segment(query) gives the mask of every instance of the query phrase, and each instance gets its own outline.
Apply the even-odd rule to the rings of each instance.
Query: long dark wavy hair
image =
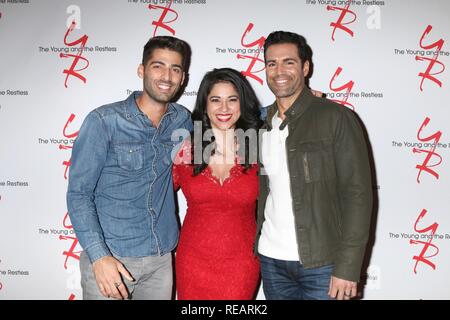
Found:
[[[229,68],[220,68],[207,72],[201,82],[192,116],[193,121],[201,122],[201,130],[202,137],[206,130],[212,129],[211,123],[207,113],[207,106],[208,96],[215,84],[224,82],[232,84],[238,93],[240,105],[240,117],[236,123],[235,130],[240,129],[244,131],[251,129],[255,129],[256,135],[263,122],[260,118],[260,104],[252,87],[248,81],[239,71]],[[214,137],[209,141],[195,141],[193,132],[191,137],[192,145],[192,158],[193,172],[194,176],[200,174],[208,165],[209,157],[214,154],[214,148],[207,158],[203,156],[206,147],[215,141]],[[241,164],[246,170],[251,167],[250,158],[251,153],[249,140],[244,138],[241,142],[238,135],[238,140],[239,148],[244,156]],[[194,163],[194,154],[199,152],[201,147],[201,163]]]

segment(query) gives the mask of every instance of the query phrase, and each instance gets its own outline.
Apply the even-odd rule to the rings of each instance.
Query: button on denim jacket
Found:
[[[179,228],[176,215],[172,175],[172,158],[184,137],[192,130],[192,122],[190,112],[179,104],[170,103],[157,128],[152,125],[150,120],[137,108],[136,99],[142,92],[134,92],[126,100],[103,106],[90,112],[83,123],[73,147],[67,196],[67,204],[71,221],[79,241],[92,262],[104,256],[111,255],[126,257],[136,257],[162,255],[173,250],[177,244],[179,233]]]

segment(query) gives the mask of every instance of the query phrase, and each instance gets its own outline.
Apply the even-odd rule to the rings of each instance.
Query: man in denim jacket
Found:
[[[180,92],[186,76],[185,72],[190,60],[190,49],[187,43],[174,37],[162,36],[151,38],[144,48],[142,64],[138,67],[138,76],[143,79],[143,92],[134,92],[125,100],[100,107],[92,111],[85,119],[73,148],[67,198],[69,214],[76,234],[84,250],[80,258],[81,280],[84,299],[170,299],[172,295],[172,250],[176,247],[179,233],[175,209],[175,201],[172,183],[171,154],[175,145],[172,136],[182,139],[192,130],[190,112],[182,106],[172,102]]]

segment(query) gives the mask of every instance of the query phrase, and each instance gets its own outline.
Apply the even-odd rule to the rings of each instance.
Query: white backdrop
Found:
[[[245,72],[265,106],[274,100],[266,85],[259,49],[267,35],[274,30],[294,31],[306,36],[313,50],[314,71],[310,87],[328,93],[329,97],[356,111],[366,127],[373,154],[378,199],[363,285],[364,299],[450,299],[450,219],[448,192],[450,185],[449,91],[450,75],[445,68],[450,62],[448,43],[450,36],[450,2],[434,0],[336,1],[302,0],[253,1],[185,0],[95,0],[0,0],[0,299],[81,299],[78,264],[79,247],[68,219],[65,198],[72,143],[84,118],[89,111],[101,105],[126,98],[131,91],[143,87],[135,72],[141,59],[143,45],[152,35],[174,35],[190,42],[193,53],[189,84],[179,102],[192,109],[199,83],[205,72],[215,67],[229,66]],[[180,198],[182,219],[185,211],[185,200]],[[76,29],[67,31],[73,20]],[[257,299],[265,299],[261,290]]]

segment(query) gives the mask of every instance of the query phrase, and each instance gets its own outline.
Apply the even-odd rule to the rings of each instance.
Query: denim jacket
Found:
[[[138,257],[164,254],[174,250],[180,233],[176,215],[171,166],[176,147],[192,129],[192,122],[189,111],[179,104],[170,103],[157,128],[153,127],[148,117],[137,108],[136,99],[142,92],[134,92],[125,100],[100,107],[89,113],[82,125],[73,147],[67,196],[67,204],[71,221],[79,241],[92,262],[104,256],[112,254],[125,257]]]

